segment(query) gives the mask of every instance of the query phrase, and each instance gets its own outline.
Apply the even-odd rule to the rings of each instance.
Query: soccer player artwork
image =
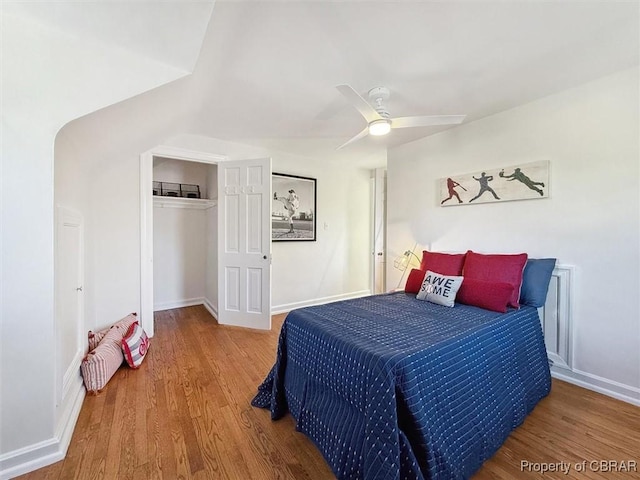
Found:
[[[520,200],[545,198],[549,197],[549,160],[535,162],[506,167],[493,168],[471,174],[460,175],[439,179],[439,202],[441,206],[446,206]]]
[[[272,173],[272,205],[271,209],[272,241],[316,241],[316,179],[312,178],[276,173]]]

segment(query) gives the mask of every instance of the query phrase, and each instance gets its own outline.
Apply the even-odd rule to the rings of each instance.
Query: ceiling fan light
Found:
[[[387,119],[378,119],[380,120],[375,120],[369,123],[368,131],[370,135],[376,136],[380,136],[385,135],[389,133],[391,129],[391,122]]]

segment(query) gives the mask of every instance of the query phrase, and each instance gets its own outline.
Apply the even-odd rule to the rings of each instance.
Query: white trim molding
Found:
[[[179,308],[194,306],[199,305],[203,305],[205,302],[204,296],[195,298],[165,302],[154,304],[154,311],[161,311]]]
[[[304,301],[272,306],[271,311],[271,315],[276,314],[285,313],[298,308],[325,304],[337,301],[358,298],[371,295],[371,290],[363,290],[359,291],[325,297]]]
[[[218,317],[217,310],[217,309],[213,303],[209,299],[205,297],[203,303],[204,306],[217,322]]]
[[[199,199],[176,197],[154,196],[153,199],[153,204],[154,208],[171,208],[194,209],[208,209],[216,206],[217,202],[216,200],[204,199]]]
[[[545,305],[539,311],[548,357],[550,361],[550,370],[553,377],[579,386],[632,404],[640,406],[640,389],[583,371],[575,368],[573,343],[574,335],[573,309],[572,307],[574,267],[566,265],[557,265],[553,272]]]
[[[571,370],[573,362],[572,355],[573,331],[571,318],[572,314],[571,302],[572,296],[572,281],[574,266],[558,265],[553,270],[545,305],[539,311],[545,342],[549,359],[556,368]]]
[[[217,164],[221,162],[229,160],[228,156],[214,154],[165,145],[159,145],[144,153],[140,156],[148,155],[155,157],[163,157],[173,159],[197,162],[200,163]]]
[[[3,454],[0,458],[0,480],[7,480],[46,466],[61,460],[64,458],[66,452],[61,451],[59,439],[53,438],[16,450]]]
[[[55,463],[64,459],[66,455],[72,436],[85,396],[85,388],[81,382],[74,384],[76,388],[72,395],[72,401],[67,403],[67,407],[59,419],[55,436],[48,440],[0,455],[0,480],[7,480],[15,477]]]
[[[551,372],[552,377],[617,399],[640,407],[640,388],[633,387],[585,372],[575,369],[569,371],[552,365]]]

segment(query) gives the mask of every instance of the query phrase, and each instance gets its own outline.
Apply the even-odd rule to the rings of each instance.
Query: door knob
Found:
[[[79,287],[78,288],[77,286],[76,291],[83,291],[83,287],[81,286]]]
[[[265,256],[264,254],[263,259],[265,259],[266,261],[267,257],[266,254]]]

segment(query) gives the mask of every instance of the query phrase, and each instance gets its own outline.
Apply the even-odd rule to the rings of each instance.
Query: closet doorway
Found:
[[[176,308],[203,304],[213,316],[217,317],[217,165],[153,156],[153,282],[154,312]]]
[[[152,337],[154,330],[153,311],[202,303],[219,323],[270,330],[270,227],[271,159],[231,160],[223,156],[168,147],[158,147],[141,155],[141,295],[140,318],[145,331]]]

